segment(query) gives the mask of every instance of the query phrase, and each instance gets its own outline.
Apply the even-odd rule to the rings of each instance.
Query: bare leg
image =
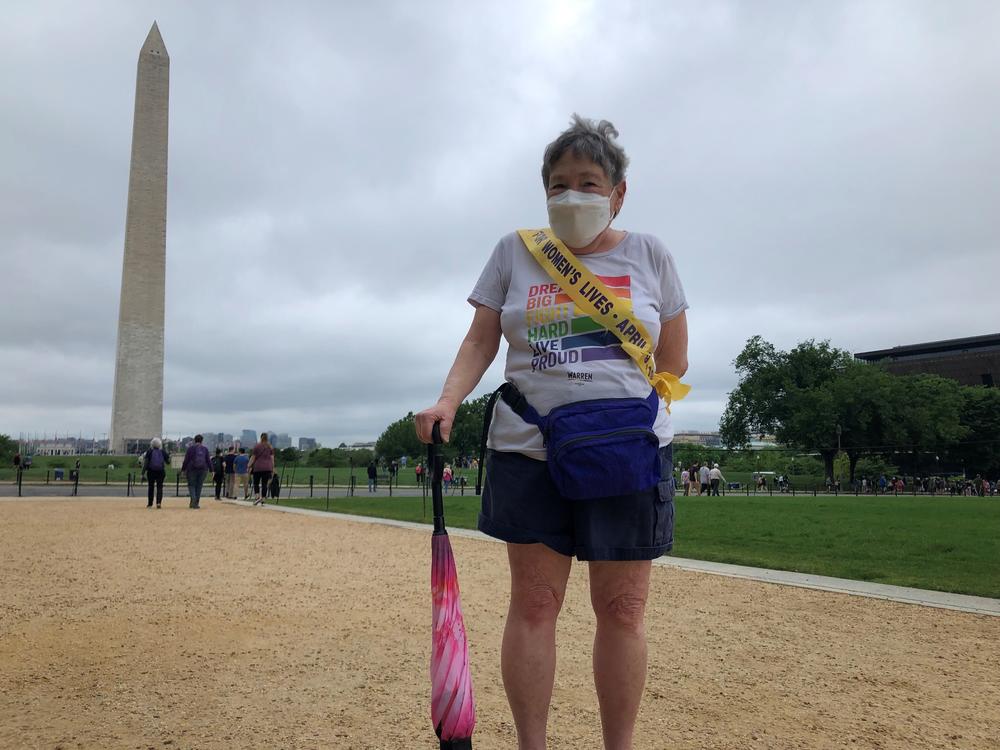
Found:
[[[501,660],[503,682],[516,726],[519,750],[540,750],[546,747],[546,725],[554,678],[556,658],[555,633],[556,622],[565,593],[572,558],[560,554],[541,544],[507,544],[511,576],[511,599],[502,643]]]
[[[647,663],[647,650],[644,628],[644,617],[651,566],[651,561],[590,562],[590,578],[591,598],[597,621],[593,659],[595,681],[600,707],[605,750],[627,750],[632,748],[632,737],[645,682]]]

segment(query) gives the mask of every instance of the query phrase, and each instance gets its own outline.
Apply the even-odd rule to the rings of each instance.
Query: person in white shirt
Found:
[[[690,475],[688,470],[684,469],[681,473],[681,483],[683,487],[683,492],[684,496],[689,496],[689,483]]]
[[[710,470],[707,462],[703,462],[699,470],[700,491],[699,494],[704,495],[708,494],[709,490],[710,474]]]
[[[711,496],[719,496],[719,491],[720,483],[725,480],[718,463],[715,463],[709,473],[711,488]]]

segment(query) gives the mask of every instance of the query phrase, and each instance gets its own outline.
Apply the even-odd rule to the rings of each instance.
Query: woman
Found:
[[[260,440],[253,448],[249,464],[252,478],[254,495],[254,505],[263,504],[268,495],[269,484],[274,468],[274,450],[270,443],[267,433],[261,433]]]
[[[169,454],[162,448],[162,440],[157,437],[150,440],[150,447],[144,455],[142,464],[144,468],[148,484],[147,508],[153,508],[155,494],[155,505],[157,509],[161,508],[163,493],[163,488],[166,472],[166,468],[169,464],[170,460]]]
[[[652,559],[671,549],[673,524],[672,425],[662,401],[655,410],[653,462],[660,460],[662,481],[638,493],[586,500],[569,500],[556,491],[540,429],[515,413],[505,400],[497,403],[491,430],[479,529],[506,542],[511,576],[510,604],[501,649],[502,676],[521,748],[543,748],[556,658],[555,632],[573,556],[589,564],[591,601],[598,621],[592,660],[606,748],[630,748],[646,674],[644,615]],[[440,422],[442,437],[448,438],[458,406],[474,388],[497,354],[501,334],[509,341],[505,376],[540,416],[567,403],[604,398],[650,399],[650,381],[611,335],[575,306],[526,248],[528,242],[515,233],[500,239],[469,299],[476,312],[436,404],[416,415],[416,430],[422,442],[430,442],[433,423]],[[552,229],[574,258],[622,298],[631,298],[631,308],[650,334],[656,371],[682,376],[687,368],[686,300],[670,254],[655,237],[613,229],[610,222],[621,210],[626,193],[625,171],[628,161],[610,122],[595,123],[574,115],[572,125],[546,148],[541,169]]]

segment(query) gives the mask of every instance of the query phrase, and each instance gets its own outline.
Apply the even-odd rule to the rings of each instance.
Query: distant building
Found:
[[[292,438],[286,433],[273,433],[269,432],[269,441],[274,449],[279,450],[292,447]]]
[[[963,385],[969,386],[978,385],[993,387],[1000,384],[1000,333],[988,335],[900,346],[887,349],[856,353],[855,358],[862,361],[880,364],[890,372],[898,375],[921,374],[933,374],[952,379]]]
[[[34,442],[32,454],[43,456],[60,456],[73,455],[77,453],[75,441],[63,440],[43,440]]]
[[[242,429],[240,442],[243,447],[249,448],[256,444],[257,440],[257,434],[254,430]]]
[[[692,444],[701,445],[707,447],[722,447],[721,435],[717,432],[687,431],[675,433],[673,440],[674,444]]]
[[[301,451],[309,451],[316,450],[318,446],[316,439],[309,437],[300,437],[298,440],[298,449]]]
[[[373,442],[357,442],[344,446],[348,450],[367,450],[374,451],[376,442],[372,441]]]

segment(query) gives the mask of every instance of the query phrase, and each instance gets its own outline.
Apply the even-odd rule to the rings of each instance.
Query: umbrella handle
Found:
[[[432,482],[431,486],[433,511],[434,529],[434,534],[446,534],[444,517],[442,483],[443,485],[443,458],[441,450],[442,440],[440,429],[440,423],[436,421],[432,428],[432,443],[428,445],[428,467],[431,472]]]

